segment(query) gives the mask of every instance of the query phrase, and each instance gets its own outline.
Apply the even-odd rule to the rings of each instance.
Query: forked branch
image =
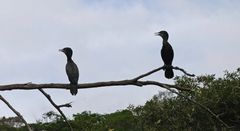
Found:
[[[190,91],[190,89],[162,83],[155,81],[140,81],[140,79],[150,75],[158,71],[163,70],[167,67],[163,66],[143,74],[139,76],[132,79],[130,79],[115,81],[98,82],[92,83],[86,83],[78,84],[78,89],[97,88],[102,87],[119,86],[123,86],[132,85],[141,87],[142,86],[153,85],[167,89],[171,88],[183,91]],[[29,90],[38,89],[49,101],[59,112],[68,125],[71,130],[72,131],[73,130],[71,126],[63,112],[62,112],[60,108],[63,107],[71,107],[71,103],[69,103],[61,105],[56,105],[53,100],[52,100],[50,95],[43,91],[45,90],[42,90],[47,88],[50,89],[69,89],[69,84],[60,84],[56,83],[46,84],[36,84],[29,82],[30,83],[21,84],[1,85],[0,86],[0,91],[11,90]],[[185,74],[189,76],[193,76],[195,75],[191,74],[188,73],[184,70],[178,67],[171,67],[174,69],[182,71]]]
[[[159,86],[164,88],[163,84],[164,85],[166,85],[172,88],[174,88],[178,90],[186,91],[190,91],[190,89],[181,87],[178,87],[174,85],[172,85],[161,83],[154,81],[139,81],[139,80],[152,74],[158,71],[165,69],[165,66],[163,66],[143,74],[139,76],[132,79],[130,79],[115,81],[98,82],[92,83],[86,83],[78,84],[78,89],[96,88],[112,86],[122,86],[131,85],[140,86],[153,85],[157,83],[158,83]],[[69,89],[69,84],[52,83],[50,84],[36,84],[29,82],[30,83],[20,84],[2,85],[0,85],[0,91],[11,90],[24,90],[41,89],[47,89],[45,88],[52,89]],[[171,67],[174,69],[182,71],[185,74],[189,76],[195,76],[194,74],[190,74],[181,68],[177,67]]]
[[[63,107],[63,105],[59,106],[56,104],[55,103],[51,98],[52,97],[43,90],[44,89],[39,89],[39,90],[49,101],[58,111],[62,116],[65,121],[68,125],[71,131],[73,131],[72,127],[67,119],[65,115],[61,110],[60,107]],[[69,107],[69,102],[68,105]],[[65,106],[66,108],[66,105]]]
[[[132,85],[141,87],[142,86],[153,85],[164,88],[192,102],[193,103],[198,105],[205,110],[211,114],[212,116],[226,127],[229,128],[229,126],[223,121],[214,113],[208,108],[205,106],[187,97],[182,94],[173,89],[175,89],[183,91],[192,91],[188,88],[185,88],[174,85],[173,85],[162,83],[155,81],[141,81],[139,80],[150,75],[158,71],[163,70],[167,67],[163,66],[143,74],[132,79],[121,80],[117,81],[110,81],[102,82],[88,83],[78,84],[78,89],[96,88],[114,86],[123,86]],[[51,98],[47,93],[43,91],[44,88],[53,89],[69,89],[69,84],[59,84],[55,83],[47,84],[40,84],[26,83],[24,84],[18,84],[4,85],[0,85],[0,91],[11,90],[17,90],[21,89],[22,90],[26,90],[39,89],[46,97],[50,102],[59,112],[67,123],[71,130],[72,130],[72,128],[66,117],[60,109],[62,107],[71,107],[71,103],[69,103],[61,105],[56,105]],[[196,75],[187,73],[184,69],[178,67],[174,67],[172,66],[173,69],[182,71],[185,75],[192,77]],[[4,100],[1,96],[0,98],[4,101]],[[17,111],[16,114],[20,115],[21,116]],[[24,120],[26,125],[27,125],[26,121]],[[26,127],[29,127],[29,131],[31,128],[28,126]],[[11,106],[10,107],[13,109]]]
[[[138,80],[145,77],[150,75],[158,71],[163,70],[167,67],[165,65],[161,67],[160,67],[146,73],[139,76],[133,79]],[[174,67],[175,66],[171,66],[172,68],[173,69],[182,71],[185,75],[192,77],[196,76],[193,74],[188,73],[183,69],[176,66]]]

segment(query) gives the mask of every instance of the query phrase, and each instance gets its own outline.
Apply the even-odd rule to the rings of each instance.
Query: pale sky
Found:
[[[0,0],[0,59],[1,63],[0,68],[0,85],[31,82],[36,83],[69,83],[65,71],[66,57],[57,50],[67,46],[72,47],[74,52],[73,59],[78,66],[80,71],[79,83],[104,81],[125,79],[129,79],[163,65],[160,55],[160,51],[162,44],[162,38],[154,36],[154,32],[162,30],[167,30],[170,36],[169,41],[174,49],[175,55],[173,65],[181,67],[189,72],[197,75],[214,74],[221,76],[224,70],[232,71],[239,67],[240,63],[239,59],[240,39],[240,0],[174,0],[170,1],[162,0],[153,0],[149,1],[139,0],[51,0],[40,0],[36,1],[28,0]],[[64,113],[69,116],[86,110],[99,113],[109,113],[126,108],[129,104],[138,105],[142,105],[154,95],[163,89],[152,86],[143,87],[125,86],[119,86],[119,87],[79,90],[78,96],[71,96],[69,90],[46,90],[57,104],[62,104],[73,101],[73,108],[63,108]],[[41,118],[42,114],[51,110],[56,111],[41,93],[37,90],[22,91],[1,91],[0,94],[4,96],[23,116],[29,122],[33,122]],[[165,79],[162,71],[144,79],[168,83],[173,83],[173,81]],[[0,117],[5,116],[15,116],[9,108],[2,102],[0,102]],[[175,75],[182,75],[180,71],[175,71]]]

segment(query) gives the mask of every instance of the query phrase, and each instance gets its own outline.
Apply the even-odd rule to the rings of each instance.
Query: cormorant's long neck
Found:
[[[167,39],[163,39],[163,43],[162,41],[163,45],[165,45],[169,44]]]
[[[71,57],[67,57],[67,60],[68,62],[72,62],[73,61]]]
[[[72,55],[66,54],[67,60],[68,62],[72,62],[73,60],[72,59]]]

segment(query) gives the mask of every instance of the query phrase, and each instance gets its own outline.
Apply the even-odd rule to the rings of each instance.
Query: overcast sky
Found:
[[[173,65],[184,68],[189,72],[197,75],[214,74],[221,76],[224,70],[234,71],[240,64],[239,58],[240,54],[240,36],[240,0],[176,0],[172,1],[158,0],[145,1],[143,0],[72,0],[40,0],[36,1],[28,0],[0,0],[0,85],[19,83],[25,83],[29,82],[38,83],[69,83],[65,71],[66,57],[57,50],[67,46],[74,48],[73,59],[80,69],[79,83],[126,79],[129,79],[163,65],[160,55],[160,51],[162,44],[162,38],[154,36],[154,32],[162,30],[167,30],[170,36],[169,41],[174,49],[175,55]],[[63,109],[67,116],[87,110],[99,113],[109,113],[117,110],[126,108],[129,104],[138,105],[142,105],[154,95],[163,89],[151,86],[145,87],[121,86],[119,87],[80,90],[76,97],[71,96],[69,90],[46,90],[57,104],[62,104],[73,101],[73,108]],[[42,114],[51,110],[55,110],[41,93],[38,90],[22,91],[4,91],[0,92],[29,122],[33,122],[41,118]],[[145,79],[169,83],[174,81],[165,79],[162,71]],[[8,109],[4,103],[0,102],[0,117],[5,116],[15,116],[10,109]],[[182,75],[181,72],[175,71],[175,75]]]

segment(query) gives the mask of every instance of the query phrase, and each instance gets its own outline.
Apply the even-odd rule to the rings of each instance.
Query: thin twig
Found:
[[[0,94],[0,98],[11,110],[22,120],[29,131],[33,131],[31,128],[22,116],[18,111],[14,109],[6,99],[1,95]]]
[[[186,99],[195,104],[199,106],[203,109],[205,110],[211,115],[218,121],[225,126],[225,127],[230,129],[231,127],[219,118],[218,115],[217,115],[213,112],[207,107],[203,105],[202,104],[197,102],[198,101],[193,100],[186,96],[180,93],[179,93],[176,91],[172,89],[171,89],[168,87],[164,85],[165,87],[164,88],[170,91],[171,92],[172,92]]]
[[[158,86],[164,88],[167,86],[168,88],[172,88],[183,91],[193,91],[191,89],[187,88],[180,87],[173,85],[162,83],[154,81],[137,81],[137,84],[140,85],[145,86],[149,85],[153,85]]]
[[[58,105],[59,108],[66,107],[70,108],[71,107],[72,107],[71,103],[72,105],[72,102],[69,103],[63,104],[62,105]]]
[[[138,80],[145,77],[150,75],[160,70],[165,70],[166,66],[164,64],[164,66],[154,69],[153,70],[139,76],[133,79],[137,81]],[[176,66],[174,67],[175,66],[171,66],[172,68],[173,69],[182,71],[185,75],[192,77],[196,76],[193,74],[188,73],[183,69]]]
[[[49,101],[58,111],[62,116],[65,121],[68,125],[71,131],[73,131],[72,126],[71,126],[63,112],[61,110],[59,106],[55,104],[53,100],[52,100],[50,95],[46,93],[43,89],[39,89],[40,93],[41,91],[42,93]]]
[[[176,67],[172,67],[173,69],[182,71],[185,75],[192,77],[195,77],[195,74],[192,74],[188,73],[183,69],[179,67],[175,66]]]
[[[153,70],[141,75],[135,78],[134,79],[134,80],[138,80],[142,78],[150,75],[156,72],[165,68],[164,66],[157,68]]]

